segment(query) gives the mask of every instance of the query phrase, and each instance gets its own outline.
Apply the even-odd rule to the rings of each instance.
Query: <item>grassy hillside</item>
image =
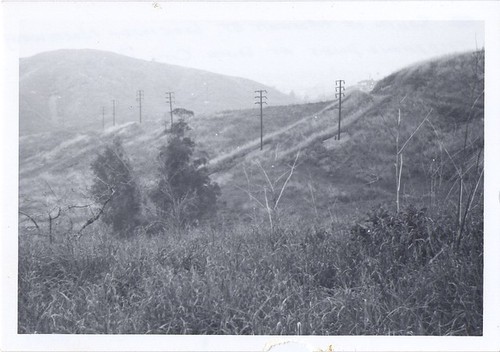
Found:
[[[337,102],[323,102],[310,104],[270,107],[264,108],[264,150],[260,151],[260,121],[258,109],[230,110],[206,116],[198,115],[188,122],[192,128],[191,135],[200,149],[208,153],[210,171],[222,187],[224,201],[234,213],[247,213],[249,182],[261,192],[267,181],[261,168],[275,178],[287,171],[295,155],[299,153],[298,165],[283,204],[291,203],[293,213],[312,212],[330,215],[334,204],[340,212],[345,204],[346,214],[355,209],[364,211],[376,202],[383,203],[393,198],[395,183],[394,169],[398,110],[401,117],[399,135],[401,147],[427,115],[428,119],[413,136],[405,148],[402,175],[403,201],[423,203],[430,198],[429,179],[437,176],[450,178],[455,171],[451,165],[459,160],[470,163],[482,160],[483,134],[483,104],[481,83],[472,87],[474,55],[461,55],[428,62],[398,72],[381,81],[371,94],[356,91],[347,95],[343,102],[342,134],[340,141],[334,140],[337,133]],[[51,187],[61,187],[60,193],[66,194],[68,188],[87,188],[90,177],[89,163],[105,142],[117,135],[121,136],[142,183],[150,184],[156,172],[155,159],[159,146],[166,142],[161,120],[149,120],[142,124],[130,123],[92,133],[60,132],[21,137],[20,145],[21,161],[21,194],[43,194],[47,187],[41,180],[46,178]],[[469,85],[456,85],[457,76],[463,82],[469,81]],[[463,152],[464,138],[468,146]],[[52,180],[62,175],[67,175],[59,180]],[[315,206],[310,206],[313,198]]]
[[[260,83],[246,79],[221,75],[199,70],[172,65],[135,59],[112,53],[93,50],[58,50],[20,59],[20,133],[33,133],[63,126],[101,126],[102,107],[106,108],[106,123],[110,126],[112,119],[112,99],[116,100],[116,118],[119,123],[139,120],[139,111],[135,93],[140,89],[144,91],[143,116],[144,120],[155,120],[163,117],[167,110],[165,91],[175,91],[175,107],[181,107],[193,110],[198,114],[230,109],[252,107],[254,90],[259,89],[267,89],[271,104],[285,104],[294,102],[292,98]]]
[[[94,180],[89,165],[114,137],[120,136],[144,200],[144,219],[150,219],[155,210],[147,198],[158,176],[156,156],[160,147],[168,142],[162,119],[132,122],[94,132],[69,130],[29,135],[20,137],[20,255],[19,332],[96,333],[286,334],[341,334],[482,335],[483,190],[484,52],[477,52],[441,58],[409,67],[380,81],[372,93],[350,92],[342,102],[341,140],[337,140],[337,101],[264,108],[264,148],[260,151],[260,122],[257,109],[231,110],[191,118],[189,136],[197,142],[197,155],[208,154],[208,171],[222,189],[217,220],[188,229],[171,229],[162,235],[139,229],[137,237],[123,241],[109,235],[109,228],[99,221],[88,227],[81,237],[73,236],[83,222],[96,214],[89,188]],[[400,212],[395,212],[398,180],[400,188]]]
[[[232,217],[237,217],[247,211],[247,181],[243,171],[248,170],[256,187],[266,180],[256,163],[260,162],[273,177],[287,170],[287,161],[298,152],[323,139],[330,139],[336,132],[336,103],[323,102],[311,104],[271,107],[265,109],[265,127],[264,150],[260,153],[260,124],[257,109],[228,111],[213,115],[196,117],[189,122],[192,129],[191,135],[197,142],[199,149],[207,152],[210,158],[209,167],[213,177],[222,187],[222,198],[228,209],[234,209]],[[103,132],[87,132],[63,131],[24,136],[20,140],[20,192],[21,208],[26,210],[50,207],[47,203],[49,193],[55,193],[54,205],[57,198],[63,199],[67,205],[81,203],[92,179],[90,163],[109,141],[119,135],[137,173],[137,178],[144,187],[150,187],[156,176],[157,169],[156,158],[160,146],[168,141],[161,120],[139,123],[134,122],[108,128]],[[367,106],[372,99],[363,93],[355,93],[346,97],[344,104],[345,127],[360,117],[360,110],[350,116],[354,110]],[[308,183],[315,188],[317,183],[333,187],[322,171],[310,178],[311,170],[307,170]],[[291,183],[290,187],[298,187],[302,182],[301,178]],[[304,190],[311,197],[309,187],[295,194],[300,198]],[[302,175],[303,156],[297,172]],[[302,210],[299,203],[296,211]],[[234,146],[234,141],[239,141],[238,145]]]

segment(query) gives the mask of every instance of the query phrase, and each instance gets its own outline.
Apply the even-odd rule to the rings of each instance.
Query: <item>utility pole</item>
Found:
[[[104,131],[105,128],[105,107],[102,107],[102,127]]]
[[[337,80],[336,83],[336,89],[335,98],[339,98],[339,109],[338,128],[338,135],[337,140],[340,140],[341,119],[341,107],[342,99],[345,95],[343,92],[346,88],[342,85],[346,83],[345,82],[344,80]]]
[[[266,90],[258,90],[254,92],[259,94],[259,95],[254,97],[259,100],[254,104],[259,104],[260,106],[260,122],[261,130],[260,139],[261,141],[260,146],[260,150],[264,149],[263,148],[263,104],[267,104],[267,102],[262,100],[267,98],[268,97],[262,94],[264,93],[268,94]]]
[[[166,92],[167,98],[166,96],[167,102],[167,104],[169,104],[170,109],[171,125],[171,129],[173,125],[173,112],[172,108],[173,100],[175,99],[174,92]]]
[[[113,106],[113,126],[115,126],[115,101],[114,99],[112,100]]]
[[[139,111],[140,123],[142,123],[142,102],[144,98],[144,91],[142,90],[138,90],[136,100],[138,101],[139,105]]]

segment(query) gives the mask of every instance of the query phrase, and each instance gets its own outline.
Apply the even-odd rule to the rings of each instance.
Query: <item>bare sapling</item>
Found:
[[[109,187],[109,193],[106,198],[101,204],[101,206],[96,210],[98,211],[94,213],[92,210],[92,205],[94,204],[90,204],[83,206],[90,210],[93,215],[85,221],[85,222],[79,229],[76,233],[76,237],[79,239],[83,234],[83,231],[89,226],[98,220],[104,212],[106,207],[111,201],[112,200],[115,193],[115,191],[113,188]]]
[[[51,244],[55,242],[55,234],[58,233],[73,234],[76,239],[81,237],[85,229],[99,219],[102,214],[105,210],[106,206],[111,200],[115,192],[112,188],[109,188],[109,193],[101,205],[96,210],[96,204],[95,202],[87,204],[74,204],[64,205],[64,201],[59,197],[56,196],[56,194],[47,182],[51,192],[57,198],[57,204],[52,206],[45,214],[31,215],[26,211],[19,209],[19,214],[27,218],[35,227],[37,231],[37,235],[46,236]],[[74,216],[74,210],[86,210],[91,216],[87,218],[77,231],[73,231],[74,227],[74,222],[72,216]],[[58,228],[60,224],[56,220],[63,217],[68,221],[69,227],[62,229]],[[43,230],[42,224],[47,224],[45,230]]]
[[[250,189],[250,182],[246,170],[244,170],[247,178],[248,187],[246,190],[240,187],[237,187],[249,195],[249,199],[253,201],[262,209],[265,211],[271,232],[272,237],[280,227],[280,203],[284,195],[290,180],[292,177],[297,166],[297,164],[300,153],[300,150],[296,155],[292,165],[289,170],[278,176],[275,180],[271,180],[268,173],[258,160],[256,164],[260,170],[265,179],[266,184],[260,187],[263,194],[263,199],[259,199],[255,192]]]
[[[429,117],[432,111],[432,107],[430,110],[421,122],[406,140],[400,148],[400,139],[401,117],[401,105],[407,97],[406,94],[399,103],[398,112],[397,122],[397,126],[395,138],[396,139],[395,168],[396,192],[396,210],[398,214],[400,211],[400,201],[401,185],[403,165],[403,152],[409,143],[425,122]]]

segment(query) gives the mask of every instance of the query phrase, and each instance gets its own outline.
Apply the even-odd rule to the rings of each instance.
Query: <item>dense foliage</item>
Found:
[[[124,150],[120,138],[115,138],[112,144],[107,146],[102,154],[97,157],[91,165],[94,176],[93,184],[91,188],[91,192],[95,199],[103,207],[102,220],[107,224],[111,226],[113,233],[120,237],[129,237],[133,235],[136,228],[140,223],[141,202],[139,189],[133,177],[133,172]]]
[[[151,195],[151,199],[155,204],[160,216],[168,219],[178,227],[183,227],[188,224],[193,224],[216,212],[216,205],[217,197],[220,193],[218,185],[212,182],[205,166],[207,161],[205,157],[194,158],[194,152],[195,144],[192,139],[186,136],[189,126],[181,119],[172,126],[168,143],[161,147],[158,158],[159,168],[159,180]]]

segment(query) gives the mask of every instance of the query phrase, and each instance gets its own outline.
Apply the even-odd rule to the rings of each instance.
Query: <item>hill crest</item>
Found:
[[[22,134],[69,126],[87,126],[101,127],[103,106],[105,118],[110,122],[112,113],[112,99],[116,103],[115,116],[120,123],[138,120],[139,110],[136,96],[137,90],[143,90],[144,94],[142,113],[144,119],[154,120],[163,118],[168,110],[166,104],[165,91],[175,91],[175,106],[191,110],[198,114],[205,114],[223,110],[249,108],[253,106],[253,96],[256,89],[267,89],[270,105],[282,105],[296,102],[294,98],[258,82],[243,78],[218,74],[207,71],[168,64],[132,58],[118,54],[90,49],[64,49],[39,54],[29,57],[20,59],[20,130]]]

